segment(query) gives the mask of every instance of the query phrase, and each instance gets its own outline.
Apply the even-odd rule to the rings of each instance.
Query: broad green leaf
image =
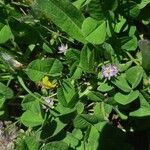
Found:
[[[67,0],[37,0],[35,5],[32,7],[35,8],[35,12],[37,10],[43,14],[44,16],[45,17],[53,22],[64,31],[70,35],[72,37],[81,42],[85,43],[85,40],[83,35],[81,31],[81,28],[84,18],[82,14],[80,12],[72,3]]]
[[[84,109],[84,104],[83,103],[79,101],[76,105],[76,109],[78,114],[79,114],[83,113]]]
[[[0,108],[2,108],[5,101],[5,100],[4,96],[0,96]]]
[[[104,96],[100,93],[95,91],[89,91],[89,94],[88,92],[87,96],[91,101],[100,102],[104,100]]]
[[[125,77],[126,77],[125,74],[122,74],[116,78],[114,82],[113,80],[112,83],[118,87],[120,89],[125,92],[130,92],[131,90],[131,88],[128,83]]]
[[[94,126],[92,126],[90,130],[89,137],[88,135],[88,140],[86,145],[86,149],[89,150],[97,150],[99,146],[99,142],[100,134],[96,127]]]
[[[85,2],[87,0],[75,0],[77,1],[73,2],[73,5],[79,9],[80,9]]]
[[[2,110],[0,112],[0,116],[4,114],[6,112]]]
[[[150,3],[150,1],[148,0],[142,0],[140,4],[138,4],[139,8],[142,9],[147,5]]]
[[[96,103],[94,107],[94,115],[100,120],[98,121],[103,121],[108,120],[110,114],[112,110],[112,106],[109,104],[102,102],[98,103]]]
[[[88,11],[91,17],[97,19],[97,20],[101,20],[105,18],[105,13],[104,15],[105,11],[104,13],[101,3],[101,1],[97,0],[91,0],[91,1],[88,6]]]
[[[28,135],[24,136],[26,135],[23,135],[16,140],[17,145],[16,143],[16,149],[23,150],[39,150],[39,146],[40,144],[38,140],[37,141],[37,137],[34,136],[36,135],[29,135],[31,136]]]
[[[79,61],[80,55],[80,51],[75,49],[68,49],[66,53],[66,57],[67,61],[72,62]]]
[[[65,142],[59,141],[53,141],[55,142],[51,142],[45,145],[42,150],[68,150],[69,148],[69,147]]]
[[[53,53],[52,49],[45,43],[44,43],[42,47],[44,51],[48,52],[49,53]]]
[[[56,115],[59,116],[70,114],[74,112],[75,110],[75,108],[69,108],[65,107],[60,103],[58,103],[56,107],[55,106],[55,110],[60,114]]]
[[[98,122],[98,118],[93,115],[83,114],[79,114],[81,115],[77,115],[73,122],[74,123],[74,127],[77,128],[81,128],[79,129],[85,128],[92,125],[96,124]]]
[[[150,105],[146,100],[140,92],[139,96],[140,102],[140,108],[130,113],[129,115],[133,117],[143,117],[150,116]]]
[[[128,82],[132,85],[132,89],[136,88],[141,81],[143,76],[143,71],[142,67],[138,66],[135,66],[131,68],[126,71],[126,78]]]
[[[2,44],[6,42],[12,37],[12,33],[9,26],[8,25],[4,25],[2,29],[0,29],[0,44]]]
[[[82,31],[87,41],[93,44],[101,44],[105,41],[106,35],[106,23],[105,21],[101,22],[99,22],[89,17],[90,18],[85,19],[82,26]]]
[[[77,135],[72,132],[72,133],[67,132],[67,133],[66,137],[62,140],[69,145],[71,145],[69,146],[75,149],[76,147],[77,146],[78,146],[81,139],[77,139],[79,138],[75,136]],[[79,129],[80,132],[77,133],[81,135],[78,136],[82,136],[82,135],[81,131]],[[77,131],[79,130],[77,129],[73,131]]]
[[[132,91],[128,94],[124,94],[120,93],[115,94],[114,98],[116,102],[120,103],[118,104],[126,105],[132,102],[137,99],[139,95],[139,91],[135,90],[137,91]]]
[[[75,0],[77,1],[73,2],[74,7],[75,6],[79,9],[84,6],[90,3],[91,0]]]
[[[29,127],[33,127],[41,125],[43,122],[44,121],[40,113],[35,113],[29,110],[28,110],[24,112],[21,117],[21,121],[25,126]]]
[[[128,62],[123,64],[119,64],[119,71],[122,72],[126,71],[132,64],[132,61],[128,61]]]
[[[0,81],[0,95],[4,96],[4,98],[9,99],[11,99],[13,96],[13,92],[10,88],[6,86],[2,83]]]
[[[88,46],[84,46],[81,52],[80,57],[80,62],[79,66],[84,70],[82,71],[91,72],[93,71],[94,63],[94,50],[91,50]]]
[[[129,12],[131,17],[136,18],[137,18],[140,13],[140,9],[138,4],[137,3],[133,3],[133,5],[131,1],[130,10]]]
[[[97,0],[91,0],[91,1],[88,6],[88,11],[91,17],[92,16],[94,18],[98,19],[96,20],[101,20],[106,18],[108,17],[108,13],[113,12],[115,9],[116,11],[116,9],[118,5],[118,1],[116,0],[110,0],[112,1],[108,0],[103,1]]]
[[[103,92],[107,92],[113,89],[114,87],[110,85],[106,82],[102,82],[104,83],[100,83],[98,88],[96,89],[99,91]]]
[[[25,96],[23,100],[21,105],[24,110],[29,110],[35,113],[40,113],[41,112],[41,108],[38,100],[37,100],[32,96],[29,94]],[[38,94],[37,97],[39,96]]]
[[[61,62],[59,60],[52,58],[48,59],[46,59],[42,60],[38,59],[31,62],[28,66],[26,70],[27,75],[28,75],[31,80],[36,82],[41,81],[42,78],[46,75],[53,77],[58,76],[62,75],[61,74],[62,68],[63,67]]]
[[[77,99],[76,95],[77,96],[74,86],[72,85],[70,80],[65,80],[61,83],[61,87],[57,89],[57,96],[59,101],[62,105],[66,107],[68,106],[72,106],[76,104],[77,100],[76,97]]]
[[[27,150],[39,150],[39,145],[40,145],[39,141],[36,139],[36,137],[33,136],[30,136],[30,137],[28,136],[25,137],[25,139],[23,139],[25,143],[25,145],[22,145],[25,146]],[[20,150],[23,150],[20,148]],[[25,145],[26,145],[26,146]]]
[[[81,77],[82,73],[82,68],[80,67],[78,62],[76,62],[71,66],[70,75],[71,75],[71,79],[76,80],[74,79],[79,79]]]
[[[125,37],[120,39],[121,41],[121,48],[124,50],[131,51],[135,51],[137,47],[137,38],[134,36],[130,37]]]

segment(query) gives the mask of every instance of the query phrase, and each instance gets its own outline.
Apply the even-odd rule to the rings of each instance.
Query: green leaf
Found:
[[[83,32],[85,37],[87,41],[93,44],[101,44],[105,41],[106,35],[106,23],[105,21],[101,22],[99,22],[89,17],[90,18],[86,18],[83,23],[82,28],[82,32]]]
[[[69,148],[69,147],[65,142],[59,141],[55,141],[57,142],[51,142],[45,145],[42,150],[68,150]]]
[[[0,81],[0,94],[3,96],[5,97],[3,98],[10,99],[13,97],[13,92],[10,88],[6,86],[2,83]]]
[[[98,103],[96,103],[94,107],[94,115],[100,120],[98,121],[103,121],[108,120],[109,116],[112,111],[112,106],[109,104],[102,102]]]
[[[68,49],[66,52],[66,57],[67,61],[70,61],[68,62],[73,61],[71,62],[79,61],[80,55],[80,51],[75,49]]]
[[[82,137],[82,133],[81,130],[77,129],[74,129],[72,133],[68,132],[67,131],[67,135],[64,140],[63,138],[63,141],[67,143],[69,145],[74,149],[76,149],[76,148],[79,144],[79,143],[83,136]]]
[[[52,21],[59,27],[64,31],[70,35],[72,37],[81,42],[85,43],[85,40],[83,35],[81,31],[81,28],[84,18],[82,14],[80,12],[72,3],[67,0],[38,0],[36,1],[35,10],[36,10],[40,11],[46,18],[51,20]]]
[[[97,90],[103,92],[107,92],[113,89],[114,87],[110,85],[106,82],[102,82],[104,83],[100,83],[99,88],[98,86]]]
[[[128,61],[127,63],[119,64],[119,71],[122,72],[126,71],[132,64],[132,61]]]
[[[83,7],[88,4],[89,4],[91,0],[75,0],[77,1],[73,2],[73,5],[77,7],[79,10],[82,6]]]
[[[41,108],[38,100],[34,99],[36,98],[29,94],[25,96],[23,100],[21,105],[24,110],[29,110],[35,113],[40,113],[41,112]],[[36,94],[38,98],[38,96],[40,95]]]
[[[74,86],[70,83],[72,82],[68,80],[63,80],[62,84],[61,82],[61,87],[57,89],[57,96],[59,101],[62,105],[66,107],[70,105],[72,106],[72,105],[74,106],[77,101],[76,96],[77,96],[76,93]]]
[[[134,18],[137,18],[140,13],[140,9],[138,4],[137,3],[132,3],[134,4],[131,4],[130,9],[129,13],[130,11],[130,16]]]
[[[105,12],[103,10],[101,3],[101,1],[97,0],[91,0],[91,1],[88,6],[88,11],[91,17],[97,19],[97,20],[101,20],[105,18]]]
[[[2,96],[0,94],[0,108],[2,108],[4,103],[6,99]]]
[[[138,86],[138,85],[141,81],[143,76],[143,71],[142,67],[138,66],[135,66],[131,68],[126,71],[126,78],[128,82],[132,85],[132,89],[133,89]]]
[[[120,93],[115,94],[114,98],[116,102],[120,103],[118,104],[126,105],[132,102],[137,99],[139,95],[139,91],[135,90],[137,91],[132,91],[128,94],[124,94]]]
[[[137,47],[137,38],[134,36],[130,37],[125,37],[119,40],[121,40],[121,46],[122,44],[121,48],[128,51],[135,51]]]
[[[24,141],[26,145],[28,150],[38,150],[39,148],[40,143],[39,142],[36,138],[37,137],[32,136],[28,137],[30,136],[26,136],[24,140]]]
[[[119,33],[123,27],[126,22],[126,20],[123,16],[119,16],[119,22],[115,24],[115,29],[114,29],[116,33]]]
[[[82,73],[82,68],[80,67],[78,62],[76,62],[71,66],[70,71],[71,78],[75,80],[75,79],[79,79],[81,77]]]
[[[61,122],[59,118],[57,118],[53,120],[51,126],[53,126],[53,122],[54,123],[56,127],[54,132],[53,132],[52,136],[55,136],[63,130],[66,126],[67,125],[62,122],[62,120]]]
[[[69,108],[65,107],[60,103],[59,102],[55,108],[56,111],[60,113],[56,116],[58,116],[67,115],[73,113],[75,110],[75,108]]]
[[[98,118],[93,115],[83,114],[79,114],[81,115],[77,115],[73,122],[74,123],[74,127],[77,128],[81,128],[79,129],[86,128],[87,127],[95,124],[98,123]]]
[[[88,139],[86,146],[88,150],[97,150],[99,146],[99,142],[100,134],[98,130],[97,130],[95,126],[92,126],[90,130],[89,136]]]
[[[150,1],[148,0],[142,0],[140,4],[138,4],[139,8],[142,9],[147,5],[150,3]]]
[[[53,53],[52,49],[51,49],[45,42],[42,47],[44,51],[49,53]]]
[[[80,58],[80,62],[79,66],[84,70],[82,71],[91,72],[93,71],[94,63],[94,50],[91,50],[88,46],[84,46],[81,52]]]
[[[140,108],[130,113],[129,115],[133,117],[143,117],[150,116],[150,106],[148,102],[146,100],[140,92],[139,96],[140,102]]]
[[[28,110],[24,112],[21,117],[21,121],[25,126],[29,127],[33,127],[41,125],[43,122],[44,121],[40,113],[35,113],[29,110]]]
[[[125,92],[130,92],[131,90],[131,88],[128,83],[125,77],[126,77],[125,74],[122,74],[116,78],[115,81],[112,81],[113,85],[114,84],[120,89]]]
[[[62,75],[61,74],[62,68],[63,68],[62,64],[59,60],[52,58],[48,59],[46,59],[42,60],[38,59],[31,62],[28,66],[26,70],[27,75],[28,75],[31,80],[37,82],[41,80],[45,75],[47,75],[53,77]]]
[[[89,91],[89,94],[88,92],[87,97],[91,100],[96,102],[100,102],[104,100],[104,96],[100,93],[95,91]]]
[[[6,42],[12,37],[12,33],[9,26],[8,25],[4,25],[2,29],[0,31],[0,44],[2,44]]]
[[[19,137],[16,142],[17,144],[16,145],[16,149],[23,150],[39,150],[39,146],[40,144],[36,136],[35,138],[35,135],[29,135],[31,136],[25,135],[27,136],[24,135],[23,137]]]

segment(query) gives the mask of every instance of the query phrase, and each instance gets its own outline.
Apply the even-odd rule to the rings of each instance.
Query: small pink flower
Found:
[[[54,103],[53,99],[52,99],[48,97],[44,97],[45,102],[49,105],[50,108],[54,108]],[[44,105],[41,106],[43,107],[42,108],[47,110],[45,111],[48,111],[48,107]]]
[[[108,78],[110,80],[111,77],[116,77],[119,71],[118,70],[117,66],[109,64],[102,67],[102,75],[104,78]]]
[[[68,49],[68,45],[67,44],[65,45],[62,43],[58,48],[59,52],[57,53],[65,53]]]

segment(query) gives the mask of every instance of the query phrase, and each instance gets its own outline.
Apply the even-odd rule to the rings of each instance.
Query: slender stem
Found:
[[[42,25],[42,27],[49,31],[50,32],[55,34],[58,35],[58,36],[63,38],[69,41],[70,42],[75,43],[73,42],[69,39],[64,36],[63,36],[57,32],[54,31],[45,26]]]
[[[136,58],[135,60],[129,52],[126,52],[126,53],[131,60],[137,65],[139,66],[140,65],[136,60]]]
[[[40,98],[38,97],[28,89],[24,83],[24,82],[20,76],[17,77],[20,84],[21,84],[25,91],[26,91],[37,100],[43,104],[49,107],[50,107],[48,103],[44,101],[43,101],[42,97]]]

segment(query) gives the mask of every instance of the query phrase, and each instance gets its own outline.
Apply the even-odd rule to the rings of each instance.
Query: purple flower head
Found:
[[[65,53],[67,51],[68,47],[67,43],[65,46],[63,43],[58,47],[59,52],[57,53]]]
[[[48,103],[48,104],[50,108],[54,108],[54,103],[53,99],[52,99],[48,97],[44,97],[45,102]],[[43,105],[42,104],[43,109],[46,109],[47,111],[47,106]]]
[[[118,69],[117,66],[109,64],[102,67],[102,75],[104,78],[108,78],[110,80],[111,77],[116,77],[118,73]]]

